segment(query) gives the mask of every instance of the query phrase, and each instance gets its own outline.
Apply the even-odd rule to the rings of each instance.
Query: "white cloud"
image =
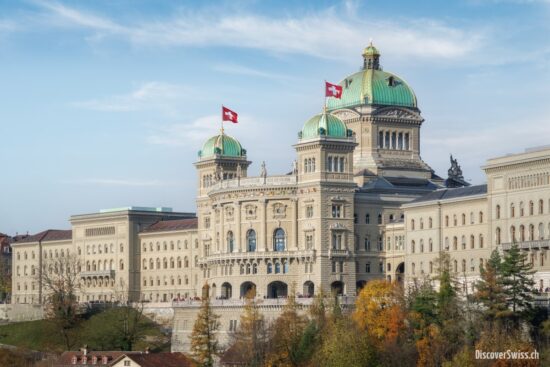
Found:
[[[294,79],[286,75],[274,73],[267,72],[244,66],[240,65],[232,64],[218,64],[213,66],[213,70],[224,73],[231,74],[248,76],[257,77],[276,80],[285,80]]]
[[[141,85],[129,93],[120,95],[116,95],[101,99],[96,99],[85,101],[74,102],[73,105],[77,107],[82,108],[102,111],[123,112],[149,109],[160,110],[168,114],[173,114],[175,109],[178,104],[173,102],[180,100],[189,95],[190,90],[185,86],[159,82],[148,82]]]
[[[252,14],[231,12],[231,14],[208,12],[181,12],[168,19],[132,24],[121,24],[111,19],[56,3],[48,2],[38,2],[52,19],[52,24],[85,28],[95,32],[94,40],[103,40],[109,37],[124,39],[136,45],[157,46],[180,46],[184,47],[219,46],[256,49],[273,53],[304,54],[322,58],[346,60],[358,53],[358,48],[366,45],[369,36],[373,36],[377,43],[383,46],[384,52],[398,56],[409,56],[441,59],[450,59],[464,56],[483,45],[482,31],[477,27],[471,31],[460,29],[435,20],[425,19],[410,21],[403,19],[392,21],[385,21],[357,15],[357,10],[350,13],[350,9],[357,9],[353,2],[345,2],[343,11],[331,8],[312,13],[299,17],[268,17]]]

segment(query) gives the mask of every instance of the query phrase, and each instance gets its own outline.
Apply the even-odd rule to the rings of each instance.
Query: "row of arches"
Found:
[[[277,252],[286,251],[287,245],[287,239],[285,231],[281,228],[274,229],[272,240],[272,249]],[[249,229],[246,234],[246,252],[255,252],[257,249],[257,235],[255,229]],[[233,231],[228,231],[226,235],[226,242],[227,246],[226,250],[230,253],[235,251],[235,237]]]
[[[286,282],[278,281],[273,281],[268,284],[266,288],[264,298],[270,299],[285,298],[287,297],[289,288]],[[219,291],[215,282],[210,287],[210,297],[220,299],[230,299],[234,298],[233,285],[229,282],[225,282],[221,284]],[[239,285],[239,297],[242,298],[251,296],[256,297],[257,295],[257,287],[255,283],[250,281],[245,281]],[[298,297],[313,297],[315,294],[315,285],[313,282],[308,280],[302,284],[302,291],[297,294]],[[345,284],[340,281],[331,282],[331,290],[334,295],[343,295],[345,290]]]

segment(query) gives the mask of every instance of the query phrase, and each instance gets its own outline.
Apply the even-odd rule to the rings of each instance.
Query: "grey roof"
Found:
[[[359,188],[358,192],[377,192],[396,193],[400,192],[405,193],[413,193],[416,195],[423,195],[424,193],[433,191],[441,187],[441,186],[428,179],[419,178],[397,177],[387,177],[379,176],[374,179],[366,183],[363,187]]]
[[[412,203],[451,199],[472,196],[481,195],[487,193],[487,184],[478,185],[466,187],[441,189],[434,191],[423,196],[411,202]]]

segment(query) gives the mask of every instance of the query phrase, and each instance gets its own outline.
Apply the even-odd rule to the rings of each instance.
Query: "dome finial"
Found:
[[[364,49],[362,56],[363,56],[364,62],[363,69],[371,69],[380,70],[379,60],[380,56],[380,53],[377,49],[373,44],[372,37],[369,42],[369,46]]]

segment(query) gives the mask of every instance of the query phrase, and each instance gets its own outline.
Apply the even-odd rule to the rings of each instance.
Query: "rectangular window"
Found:
[[[308,205],[306,208],[306,217],[308,218],[312,218],[313,216],[313,207],[312,205]]]
[[[342,209],[342,205],[338,204],[333,204],[332,207],[332,217],[335,218],[342,218],[343,216]]]
[[[367,262],[365,266],[365,271],[366,273],[370,273],[371,271],[371,266],[370,262]]]

